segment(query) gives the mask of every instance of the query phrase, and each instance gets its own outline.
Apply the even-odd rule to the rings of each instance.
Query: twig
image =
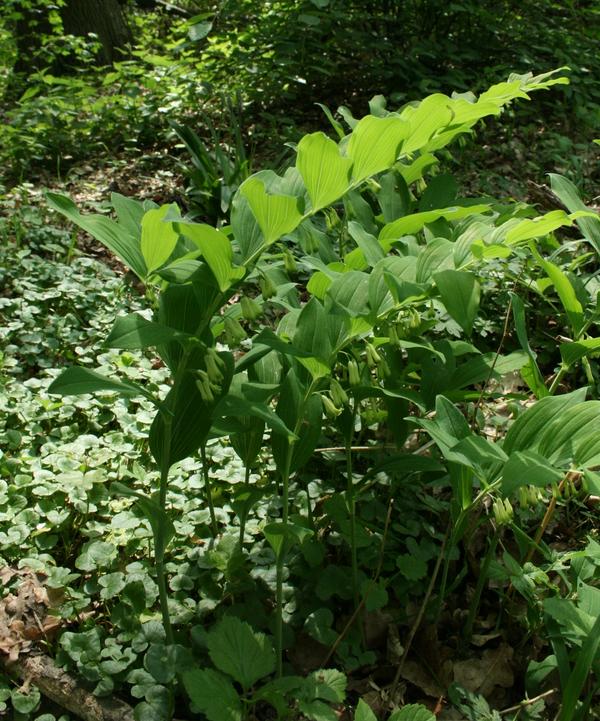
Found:
[[[363,597],[343,629],[334,643],[329,650],[321,665],[325,668],[328,663],[337,650],[341,642],[345,637],[364,607],[372,589],[377,582],[381,572],[383,564],[384,554],[394,501],[390,498],[385,522],[377,568],[372,580]]]
[[[58,667],[51,658],[45,655],[21,656],[17,661],[5,664],[6,669],[38,688],[47,697],[63,708],[85,721],[134,721],[133,707],[118,699],[96,697],[89,691],[75,678]]]
[[[412,626],[404,651],[403,655],[400,661],[391,687],[390,696],[393,700],[410,649],[415,636],[421,623],[434,587],[445,552],[446,545],[450,534],[451,523],[447,528],[438,557],[429,585],[418,614]]]
[[[499,713],[502,715],[521,710],[532,704],[557,692],[557,689],[550,689],[530,699],[526,699],[522,701],[518,704],[500,711]]]

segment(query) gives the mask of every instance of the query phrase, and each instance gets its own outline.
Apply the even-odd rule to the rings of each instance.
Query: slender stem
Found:
[[[201,449],[201,454],[203,473],[205,493],[210,515],[211,523],[211,529],[213,538],[216,538],[218,534],[218,528],[212,495],[211,485],[206,450],[206,444],[202,444]]]
[[[283,575],[286,545],[287,541],[287,527],[289,515],[289,484],[290,470],[294,447],[294,441],[289,441],[289,445],[284,469],[281,474],[282,488],[282,513],[283,535],[283,543],[277,555],[276,572],[276,613],[275,642],[277,665],[277,677],[281,678],[283,671]]]
[[[500,536],[500,528],[497,527],[490,541],[486,555],[480,569],[479,575],[474,595],[471,602],[464,632],[464,637],[465,643],[469,643],[472,637],[474,621],[480,605],[481,598],[486,581],[488,577],[489,568],[495,552]]]
[[[565,374],[569,371],[569,367],[565,365],[561,365],[561,366],[552,383],[549,389],[549,395],[552,396],[556,391]]]
[[[354,605],[355,610],[358,606],[359,597],[358,590],[358,571],[357,556],[356,533],[356,505],[354,493],[353,478],[352,452],[351,439],[346,439],[345,447],[346,457],[347,493],[347,498],[350,526],[351,567],[352,569],[352,589]],[[352,410],[352,423],[351,427],[354,427],[355,409]]]
[[[248,509],[249,499],[247,499],[244,503],[241,515],[240,522],[240,529],[239,542],[240,548],[243,548],[244,539],[247,516],[249,508]],[[245,466],[245,475],[244,486],[246,491],[249,492],[250,486],[250,478],[251,470],[249,466]]]
[[[154,529],[154,541],[155,561],[161,613],[167,644],[173,644],[174,640],[168,605],[167,580],[164,565],[164,557],[166,544],[165,527],[163,523],[157,523]],[[159,505],[162,511],[166,513],[166,503],[170,462],[170,455],[172,424],[172,416],[165,412],[164,417],[164,433],[163,450],[161,462],[159,494]]]
[[[278,679],[282,676],[283,670],[283,573],[287,542],[287,527],[289,515],[289,486],[290,472],[295,444],[295,440],[289,440],[284,467],[280,470],[281,482],[282,516],[283,534],[283,543],[277,555],[276,570],[276,610],[275,633],[275,645],[277,664],[276,670]],[[319,381],[313,380],[300,404],[293,435],[297,438],[301,428],[305,406],[315,389]]]
[[[522,701],[518,704],[504,709],[500,711],[500,715],[503,715],[517,711],[518,712],[542,699],[546,698],[558,692],[558,689],[553,688],[546,691],[532,698],[526,699]]]

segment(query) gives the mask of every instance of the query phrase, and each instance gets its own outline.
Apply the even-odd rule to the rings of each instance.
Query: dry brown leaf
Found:
[[[485,650],[480,658],[476,657],[467,660],[454,663],[454,680],[469,691],[483,695],[488,696],[496,686],[507,688],[513,687],[514,679],[511,663],[513,656],[513,649],[507,644],[501,644],[498,648]]]
[[[415,661],[407,660],[404,664],[401,675],[402,678],[418,688],[428,696],[436,699],[445,694],[445,689],[431,675],[422,665]]]

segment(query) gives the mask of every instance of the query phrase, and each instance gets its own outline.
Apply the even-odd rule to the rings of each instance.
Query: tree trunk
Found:
[[[102,47],[102,61],[109,65],[123,56],[126,52],[127,45],[132,41],[132,35],[118,0],[67,0],[66,4],[61,10],[61,16],[65,33],[78,36],[84,36],[91,32],[96,34]]]

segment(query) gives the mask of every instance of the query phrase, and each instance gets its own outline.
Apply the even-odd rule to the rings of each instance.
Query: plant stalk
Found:
[[[211,527],[213,538],[216,538],[218,534],[218,527],[214,505],[212,496],[212,492],[206,452],[206,444],[201,445],[201,456],[203,472],[205,494],[210,513]]]
[[[354,606],[355,611],[358,607],[359,602],[358,581],[357,547],[356,544],[356,505],[354,493],[353,478],[352,450],[351,439],[346,439],[345,443],[347,486],[347,502],[349,515],[350,527],[351,564],[352,574],[352,590]],[[355,410],[352,411],[352,427],[354,426]]]
[[[174,640],[168,605],[167,581],[164,564],[164,559],[166,542],[165,529],[162,523],[158,523],[154,533],[155,565],[156,565],[157,581],[162,620],[167,644],[172,645]],[[168,483],[168,478],[170,466],[169,460],[171,443],[172,417],[166,412],[164,418],[164,432],[163,453],[160,472],[159,499],[159,506],[166,513],[166,503]]]
[[[470,643],[472,636],[474,623],[480,604],[481,598],[488,575],[490,565],[494,555],[500,536],[500,527],[497,527],[491,539],[483,562],[481,566],[474,595],[471,602],[464,632],[464,640],[466,644]]]
[[[294,442],[290,440],[285,467],[281,475],[282,485],[282,514],[283,534],[284,540],[277,557],[276,568],[276,611],[275,644],[277,666],[276,670],[278,678],[281,678],[283,673],[283,575],[285,555],[287,540],[287,527],[289,515],[289,484],[290,470],[294,447]]]
[[[239,541],[240,549],[243,547],[247,517],[249,508],[248,509],[249,500],[246,500],[241,514],[240,523],[240,530]],[[245,471],[244,488],[248,493],[250,489],[250,480],[251,470],[249,466],[245,466]]]

